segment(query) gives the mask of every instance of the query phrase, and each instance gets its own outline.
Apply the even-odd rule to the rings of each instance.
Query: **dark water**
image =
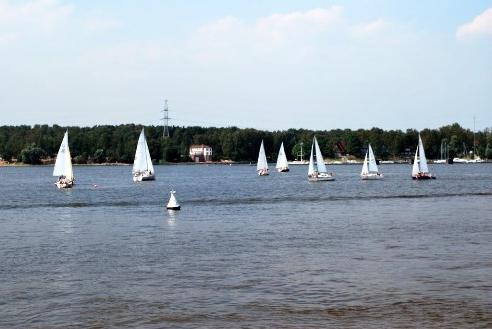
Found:
[[[409,165],[382,165],[385,181],[365,182],[359,180],[360,166],[331,166],[337,177],[335,182],[307,183],[306,166],[296,167],[289,173],[258,177],[251,166],[158,166],[156,182],[134,184],[131,180],[129,167],[76,167],[77,187],[62,192],[54,187],[50,167],[22,168],[0,168],[0,327],[18,328],[113,327],[164,328],[320,328],[492,328],[492,164],[436,166],[430,168],[439,178],[434,181],[411,181]],[[167,213],[165,206],[171,186],[175,188],[183,208],[181,212]]]

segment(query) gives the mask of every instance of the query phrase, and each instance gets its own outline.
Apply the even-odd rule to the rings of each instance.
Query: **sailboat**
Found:
[[[134,182],[146,181],[155,180],[155,174],[147,143],[145,138],[144,129],[143,127],[138,140],[135,156],[132,173]]]
[[[375,180],[382,179],[384,176],[380,173],[379,172],[377,164],[371,145],[369,143],[368,147],[368,151],[366,152],[364,161],[361,173],[361,178],[364,180]]]
[[[54,183],[59,189],[64,188],[72,188],[74,184],[74,178],[70,152],[68,142],[68,129],[64,135],[63,139],[58,152],[53,172],[53,176],[57,176],[58,180]]]
[[[264,147],[263,140],[262,140],[261,144],[258,158],[257,167],[258,175],[263,176],[269,175],[269,171]]]
[[[280,172],[287,172],[289,171],[288,164],[284,149],[283,143],[282,141],[278,156],[276,166],[277,171]]]
[[[314,137],[313,142],[311,150],[308,173],[308,181],[332,181],[335,179],[331,173],[327,173],[327,170],[323,158],[322,154],[317,141],[316,137]],[[314,160],[314,156],[313,150],[315,151],[316,163]]]
[[[412,179],[422,180],[425,179],[435,179],[436,177],[432,175],[429,171],[425,154],[423,143],[419,133],[419,142],[415,154],[414,161],[412,169]]]

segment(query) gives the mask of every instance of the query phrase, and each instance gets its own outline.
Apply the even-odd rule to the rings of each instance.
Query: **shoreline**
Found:
[[[154,166],[183,165],[221,165],[225,166],[240,165],[247,165],[252,166],[256,165],[256,162],[242,161],[236,162],[202,162],[198,163],[194,162],[178,162],[154,164]],[[53,167],[54,163],[46,164],[29,164],[19,163],[0,163],[0,167]],[[73,164],[74,167],[85,167],[83,166],[92,167],[103,167],[126,166],[132,166],[132,164],[120,163],[103,163],[101,164]],[[348,165],[352,166],[357,165],[363,165],[362,159],[360,162],[350,162],[330,161],[326,161],[325,164],[337,166],[342,165]],[[397,161],[392,162],[383,162],[379,165],[411,165],[411,162]],[[472,165],[483,164],[490,164],[492,161],[487,160],[483,162],[471,163],[473,162],[464,163],[456,162],[455,165],[472,164]],[[289,166],[307,166],[309,163],[289,163]],[[429,162],[429,164],[436,165],[445,165],[448,163],[437,163]],[[276,162],[267,162],[274,166]]]

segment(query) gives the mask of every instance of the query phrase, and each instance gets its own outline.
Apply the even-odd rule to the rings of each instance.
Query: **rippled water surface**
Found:
[[[360,166],[331,166],[337,177],[335,182],[307,183],[305,166],[293,167],[290,173],[258,177],[253,166],[199,165],[157,166],[157,181],[136,184],[131,181],[130,167],[74,167],[78,185],[73,190],[56,190],[51,167],[0,168],[0,327],[19,328],[112,327],[169,328],[443,328],[492,328],[492,164],[436,165],[430,168],[439,178],[432,181],[411,181],[409,165],[382,165],[386,180],[369,182],[359,180]],[[183,209],[179,212],[169,212],[164,209],[170,188],[175,188]]]

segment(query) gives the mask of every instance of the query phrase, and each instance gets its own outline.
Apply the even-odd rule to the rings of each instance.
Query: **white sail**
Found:
[[[74,177],[73,176],[73,170],[68,142],[68,131],[66,131],[58,152],[53,172],[53,176],[65,176],[67,180],[72,181]]]
[[[264,147],[263,140],[262,140],[259,153],[257,165],[257,171],[264,170],[268,170],[268,166],[266,156]]]
[[[369,173],[368,164],[368,153],[366,152],[363,165],[361,173],[361,175],[367,175]]]
[[[369,143],[368,150],[369,155],[368,162],[368,171],[374,173],[378,173],[378,169],[377,164],[372,148],[370,144]]]
[[[414,177],[418,175],[419,171],[418,156],[418,152],[419,148],[418,145],[415,154],[414,161],[412,169],[412,176]]]
[[[419,151],[419,157],[420,163],[419,161],[420,172],[425,173],[429,173],[429,171],[426,158],[422,140],[419,133],[419,143],[418,147]]]
[[[143,127],[140,134],[135,155],[134,163],[132,173],[148,171],[153,174],[154,170],[147,143],[145,138],[144,129]]]
[[[322,173],[326,173],[327,171],[322,154],[317,141],[315,137],[314,138],[315,147],[316,155],[316,164],[319,172]]]
[[[309,165],[308,174],[309,176],[313,174],[315,172],[314,159],[313,149],[314,147],[314,140],[311,149]]]
[[[278,156],[276,166],[277,170],[278,169],[288,168],[288,164],[284,149],[283,143],[282,141]]]

